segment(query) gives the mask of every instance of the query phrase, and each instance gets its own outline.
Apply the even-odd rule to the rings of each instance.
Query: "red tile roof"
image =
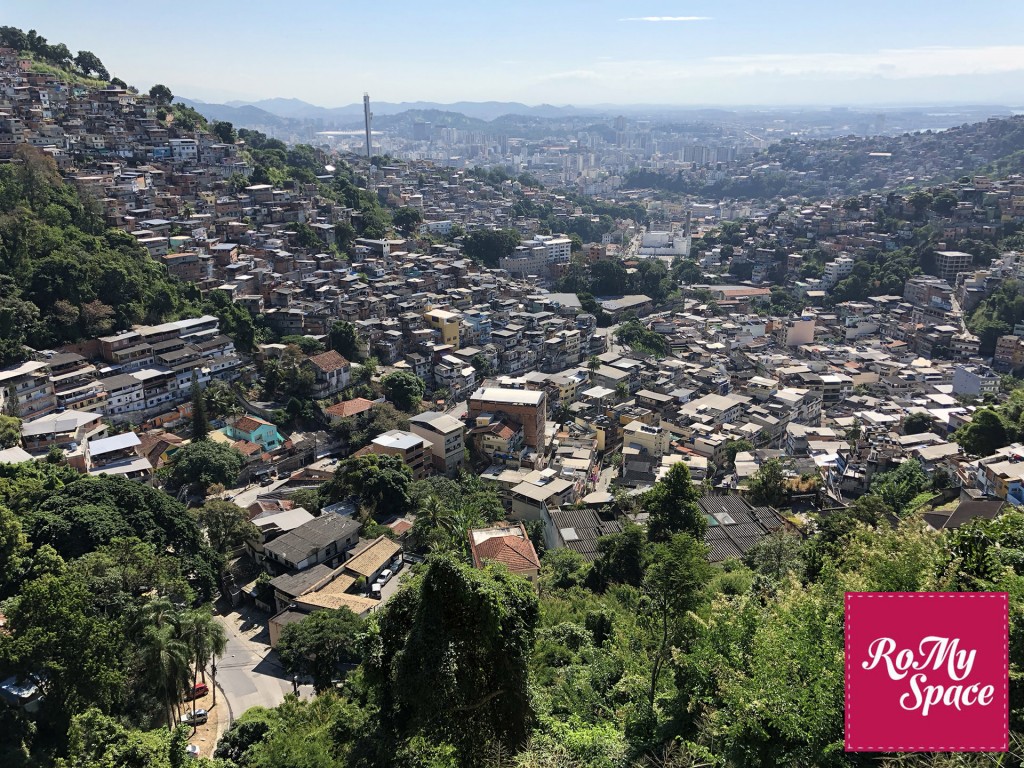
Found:
[[[260,453],[262,449],[261,445],[244,440],[239,440],[231,444],[231,446],[242,453],[243,455],[250,456]]]
[[[477,567],[481,567],[484,561],[499,562],[505,564],[512,572],[540,569],[539,559],[533,546],[529,539],[525,536],[522,528],[512,528],[508,535],[491,537],[479,543],[472,543],[474,563]]]
[[[326,373],[348,367],[350,364],[346,359],[334,350],[330,350],[308,358],[308,362],[317,368]]]
[[[355,399],[344,401],[331,406],[324,411],[329,415],[340,418],[347,418],[370,410],[374,405],[373,401],[363,398],[355,398]]]
[[[261,426],[270,424],[270,423],[258,418],[246,415],[241,417],[234,421],[232,425],[234,429],[241,432],[252,433]]]

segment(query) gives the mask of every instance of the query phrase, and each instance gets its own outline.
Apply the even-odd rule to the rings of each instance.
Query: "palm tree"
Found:
[[[436,549],[442,544],[443,540],[453,535],[457,527],[457,523],[453,514],[435,494],[431,494],[423,500],[417,513],[416,527],[420,529],[418,533],[422,538],[430,541],[432,548]]]
[[[182,620],[180,636],[189,648],[193,665],[193,689],[197,683],[200,673],[205,683],[206,665],[217,656],[223,653],[226,645],[226,636],[223,627],[215,621],[208,607],[201,607],[186,613]],[[214,679],[214,705],[216,700],[216,685]]]
[[[177,706],[188,680],[189,664],[189,649],[186,643],[176,636],[175,628],[169,625],[161,626],[151,624],[144,629],[141,640],[141,660],[146,676],[163,701],[169,730],[173,730],[175,726]]]
[[[592,374],[596,372],[601,366],[601,362],[597,356],[590,356],[588,363],[588,369]]]
[[[151,600],[142,606],[135,620],[136,630],[141,633],[151,626],[158,628],[172,627],[176,629],[181,619],[181,613],[168,596],[160,596]]]
[[[227,636],[224,627],[217,621],[211,620],[207,636],[207,649],[209,653],[208,658],[211,664],[212,688],[213,697],[212,700],[212,706],[216,706],[216,694],[217,690],[216,675],[216,659],[223,655],[226,649],[227,641]]]

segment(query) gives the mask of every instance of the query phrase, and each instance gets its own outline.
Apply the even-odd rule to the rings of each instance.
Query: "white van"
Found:
[[[391,579],[393,575],[393,571],[390,569],[385,569],[380,572],[378,577],[377,582],[382,585],[386,584]]]

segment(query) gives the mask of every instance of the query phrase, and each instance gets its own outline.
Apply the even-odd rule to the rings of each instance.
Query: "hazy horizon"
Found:
[[[5,6],[5,22],[98,55],[113,74],[143,89],[162,81],[177,95],[213,103],[289,97],[330,108],[359,102],[365,90],[378,102],[508,101],[578,107],[653,106],[686,108],[987,105],[1024,105],[1024,48],[1017,33],[1024,25],[1024,5],[978,0],[969,6],[951,0],[899,3],[866,0],[856,6],[830,6],[799,0],[771,6],[746,0],[713,3],[708,0],[612,0],[549,2],[525,0],[513,7],[483,5],[462,0],[428,4],[397,1],[386,8],[312,1],[293,13],[272,5],[237,6],[181,0],[169,11],[178,34],[166,35],[156,17],[123,0],[104,2],[102,12],[69,0],[14,0]]]

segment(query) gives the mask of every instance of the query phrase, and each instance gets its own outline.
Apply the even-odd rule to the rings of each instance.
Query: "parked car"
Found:
[[[185,700],[191,700],[201,698],[209,694],[209,687],[207,683],[199,682],[185,694]]]
[[[369,597],[380,600],[382,596],[381,590],[382,586],[381,582],[375,582],[370,586],[369,593]]]
[[[186,748],[186,754],[193,758],[198,758],[200,755],[200,750],[198,746],[193,744],[189,744]]]
[[[206,709],[197,709],[189,713],[183,714],[181,717],[181,722],[186,725],[191,726],[201,725],[207,723],[209,715]]]
[[[394,574],[392,570],[388,569],[384,569],[379,575],[377,580],[382,586],[388,583]]]

